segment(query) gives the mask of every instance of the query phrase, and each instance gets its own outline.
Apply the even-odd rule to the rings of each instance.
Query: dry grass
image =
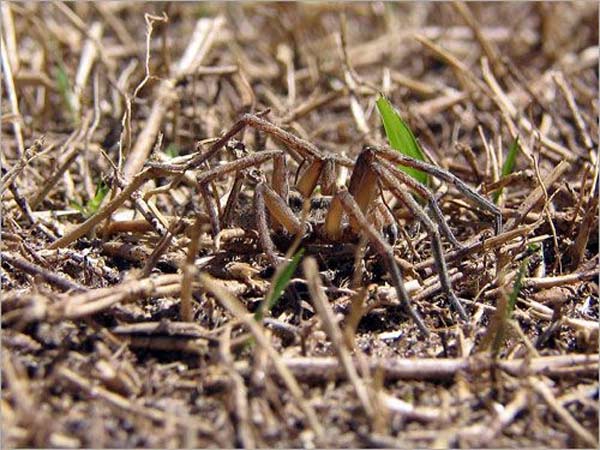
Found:
[[[65,3],[2,3],[2,358],[2,440],[5,447],[598,447],[598,7],[595,3],[245,4],[107,2]],[[270,180],[275,163],[197,186],[196,177],[246,154],[285,147],[267,135],[248,129],[202,164],[202,153],[244,114],[270,110],[267,119],[344,161],[354,161],[364,144],[383,144],[386,138],[374,103],[382,91],[407,120],[430,162],[453,173],[491,200],[497,191],[505,229],[494,236],[493,218],[471,205],[451,184],[430,184],[453,233],[463,245],[459,250],[444,240],[449,277],[469,316],[462,323],[442,291],[425,229],[387,191],[384,197],[399,222],[399,238],[392,247],[412,300],[431,333],[426,339],[402,308],[379,255],[366,239],[346,235],[334,244],[314,232],[295,242],[272,222],[275,257],[263,253],[252,206],[256,183],[264,174]],[[304,256],[279,302],[258,321],[251,315],[270,292],[276,258],[304,247]],[[302,200],[289,196],[299,221],[320,228],[328,198],[316,192],[311,209],[302,213]],[[521,146],[513,172],[502,178],[503,161],[517,135]],[[525,275],[510,317],[510,296],[520,267]],[[288,164],[293,177],[300,159],[292,147]],[[237,204],[225,206],[230,193],[240,188]],[[99,205],[101,180],[111,189]]]

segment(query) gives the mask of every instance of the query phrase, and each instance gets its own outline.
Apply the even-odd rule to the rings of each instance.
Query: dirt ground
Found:
[[[357,447],[553,447],[598,447],[598,5],[594,2],[556,3],[178,3],[112,2],[66,3],[2,2],[2,232],[0,273],[2,285],[2,447],[214,447]],[[385,175],[402,178],[392,158],[376,103],[382,94],[393,104],[415,135],[434,173],[424,184],[408,180],[395,192]],[[335,237],[325,222],[343,204],[353,223]],[[422,319],[421,327],[405,307],[394,268],[400,268],[412,307]],[[467,314],[463,320],[444,285],[444,271]],[[263,306],[279,287],[283,295],[271,308]],[[354,197],[368,218],[350,208]],[[442,255],[435,253],[436,236],[441,235]],[[501,211],[502,230],[495,221],[493,211]]]

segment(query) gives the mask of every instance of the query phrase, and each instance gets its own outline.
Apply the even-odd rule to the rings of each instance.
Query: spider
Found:
[[[237,199],[245,173],[249,169],[259,167],[269,161],[274,163],[270,185],[264,178],[257,182],[254,195],[254,211],[260,246],[273,265],[278,262],[267,217],[270,216],[273,229],[282,229],[293,236],[308,232],[288,204],[290,193],[286,155],[290,154],[299,164],[298,173],[305,164],[306,168],[297,178],[295,189],[305,199],[310,199],[318,184],[322,195],[331,197],[329,208],[319,232],[323,238],[332,242],[340,241],[346,233],[363,234],[381,257],[402,306],[415,322],[422,333],[427,336],[428,330],[419,314],[412,306],[391,246],[381,234],[381,220],[369,220],[369,217],[379,217],[387,211],[377,199],[384,189],[390,192],[413,213],[422,224],[429,235],[442,289],[462,320],[467,320],[467,314],[452,288],[448,274],[441,238],[442,233],[454,246],[461,246],[444,218],[434,195],[428,188],[400,170],[398,166],[413,167],[452,185],[467,198],[495,216],[495,232],[500,234],[502,227],[502,212],[491,202],[451,173],[434,165],[414,159],[384,146],[365,145],[355,162],[344,156],[323,152],[310,142],[300,138],[266,120],[263,114],[245,114],[221,137],[214,142],[206,152],[198,154],[186,164],[185,169],[197,168],[230,142],[235,135],[247,127],[264,132],[283,144],[287,150],[265,150],[239,157],[235,160],[201,172],[197,177],[197,183],[206,203],[213,233],[216,237],[223,225],[229,225],[232,208]],[[221,215],[208,189],[209,183],[233,173],[235,178],[231,193]],[[336,184],[337,166],[344,166],[352,170],[347,188]],[[431,217],[406,188],[418,194],[429,206]],[[345,214],[349,219],[347,225],[343,220]]]

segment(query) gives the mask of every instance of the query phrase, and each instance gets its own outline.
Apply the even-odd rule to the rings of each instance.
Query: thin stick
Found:
[[[212,46],[224,22],[222,16],[214,19],[203,18],[198,21],[194,32],[191,37],[190,42],[170,79],[162,81],[157,89],[157,96],[152,106],[150,115],[131,152],[128,156],[123,171],[124,179],[130,179],[141,170],[147,160],[164,118],[177,99],[175,87],[177,81],[200,64]]]
[[[563,174],[570,166],[569,162],[563,161],[549,173],[543,181],[543,186],[539,186],[532,192],[528,196],[521,204],[517,211],[517,216],[512,218],[506,223],[505,228],[507,231],[511,230],[517,226],[535,206],[539,202],[544,198],[544,190],[550,188]]]
[[[181,288],[179,274],[170,274],[122,283],[113,287],[88,290],[82,294],[66,296],[60,301],[53,303],[48,311],[48,320],[53,321],[67,319],[75,319],[85,317],[103,311],[120,302],[157,295],[174,295],[179,293]]]
[[[17,163],[9,170],[7,169],[4,161],[2,161],[2,177],[0,180],[0,194],[2,194],[9,184],[13,182],[26,167],[39,157],[45,155],[55,148],[55,143],[52,143],[42,150],[42,148],[45,142],[45,137],[42,136],[33,142],[31,146],[26,149],[23,158],[19,159]],[[6,155],[2,155],[3,158]]]
[[[12,194],[15,201],[18,207],[21,211],[26,220],[31,224],[35,223],[36,221],[34,217],[30,206],[27,200],[21,193],[14,179],[8,184],[8,188]],[[4,172],[5,168],[2,168],[2,172]]]
[[[461,16],[465,22],[473,32],[474,35],[488,59],[494,63],[493,67],[496,73],[496,75],[501,77],[507,72],[501,61],[498,48],[494,42],[490,41],[482,30],[480,25],[467,4],[463,1],[458,1],[451,4],[454,8]]]
[[[156,173],[156,169],[151,168],[147,168],[134,177],[127,187],[122,191],[110,202],[104,206],[101,210],[61,238],[51,244],[48,248],[53,249],[64,247],[88,233],[98,224],[107,218],[129,198],[131,194]]]
[[[185,322],[193,322],[192,296],[192,283],[197,275],[197,270],[194,264],[195,258],[198,253],[199,239],[202,224],[205,220],[198,214],[190,232],[190,240],[186,257],[185,265],[182,270],[181,291],[180,316],[181,320]]]
[[[579,439],[592,448],[598,448],[598,439],[581,425],[575,419],[565,407],[559,403],[550,389],[546,384],[539,380],[531,379],[531,383],[534,390],[539,394],[559,418],[568,426]]]
[[[191,426],[198,431],[209,436],[213,434],[214,427],[205,422],[199,418],[195,418],[193,421],[172,415],[163,411],[144,405],[139,405],[127,398],[106,389],[100,386],[94,385],[77,373],[63,366],[58,368],[56,372],[59,377],[74,385],[83,392],[90,396],[99,398],[118,410],[124,411],[159,423],[164,423],[168,422],[187,427]]]
[[[89,29],[89,35],[92,37],[87,39],[81,52],[80,62],[76,74],[73,90],[74,95],[73,102],[76,116],[77,118],[81,109],[81,98],[90,73],[98,53],[97,48],[94,44],[93,40],[101,41],[103,29],[101,22],[94,22]]]
[[[354,388],[364,410],[367,415],[371,420],[374,419],[374,406],[370,399],[367,388],[358,375],[350,354],[344,340],[342,333],[337,324],[335,318],[332,308],[324,294],[322,284],[319,276],[318,267],[315,259],[311,257],[306,257],[303,262],[303,269],[306,277],[311,298],[314,305],[321,319],[324,329],[328,335],[337,354],[341,365]]]
[[[567,81],[561,71],[557,73],[553,74],[553,78],[563,94],[566,100],[574,119],[575,124],[580,134],[586,149],[591,152],[594,148],[592,140],[587,129],[586,124],[582,117],[572,92]]]
[[[69,280],[46,269],[38,265],[34,264],[8,252],[2,252],[0,255],[1,260],[24,272],[34,276],[41,276],[42,279],[52,285],[66,291],[85,291],[87,288],[73,281]]]
[[[185,224],[182,219],[173,222],[165,234],[161,238],[153,251],[146,261],[144,266],[141,271],[140,278],[144,278],[150,276],[152,270],[160,258],[168,249],[174,237],[182,231],[185,226]]]
[[[21,117],[18,104],[18,100],[14,83],[13,74],[5,42],[3,36],[0,36],[1,58],[1,63],[4,75],[4,80],[9,99],[12,114],[14,115],[14,119],[12,119],[13,127],[17,144],[17,153],[18,157],[23,157],[25,150],[21,125]]]
[[[520,412],[528,406],[527,390],[521,389],[516,394],[514,398],[510,403],[500,410],[496,417],[493,418],[491,423],[487,420],[482,423],[460,429],[454,438],[460,445],[463,439],[468,439],[467,447],[483,448],[498,435],[501,431],[512,423]]]
[[[372,372],[382,370],[385,381],[390,382],[401,380],[450,380],[460,373],[475,375],[488,372],[494,364],[501,370],[513,376],[539,375],[552,376],[556,373],[561,376],[561,370],[571,367],[579,366],[580,373],[590,375],[597,374],[599,354],[573,354],[569,355],[545,356],[537,358],[530,358],[494,361],[488,356],[484,355],[462,358],[388,358],[382,359],[374,357],[368,361],[369,368]],[[337,357],[286,357],[281,361],[289,371],[302,381],[327,381],[344,379],[346,374]],[[240,367],[248,363],[240,363]]]
[[[565,275],[551,277],[533,278],[524,278],[523,283],[523,287],[530,287],[540,289],[547,289],[558,286],[562,286],[566,284],[570,284],[578,282],[592,280],[596,278],[598,274],[597,268],[582,272],[577,272]]]
[[[74,130],[72,134],[68,137],[66,141],[59,150],[59,153],[62,154],[61,161],[59,166],[55,173],[48,178],[36,193],[29,198],[29,202],[32,209],[35,209],[43,201],[50,191],[68,169],[78,155],[80,150],[76,144],[85,134],[89,126],[90,119],[89,115],[85,115],[78,129]]]
[[[252,430],[248,399],[248,391],[243,377],[239,374],[235,368],[233,359],[230,352],[231,342],[231,323],[228,323],[223,333],[220,342],[219,349],[220,356],[224,364],[228,370],[228,375],[234,388],[230,390],[230,394],[233,398],[234,406],[232,414],[237,422],[237,439],[245,449],[252,449],[256,447],[255,441]]]
[[[253,315],[249,314],[243,305],[226,289],[207,274],[201,273],[199,276],[201,282],[206,288],[229,312],[246,325],[259,345],[265,350],[273,362],[277,372],[304,413],[311,428],[320,439],[323,435],[324,431],[319,421],[313,408],[305,399],[305,395],[300,387],[293,374],[288,370],[281,357],[272,346],[262,327],[255,321]]]
[[[11,68],[15,73],[19,73],[20,69],[20,64],[18,48],[12,11],[10,3],[4,1],[0,6],[4,35],[6,38],[7,51]]]

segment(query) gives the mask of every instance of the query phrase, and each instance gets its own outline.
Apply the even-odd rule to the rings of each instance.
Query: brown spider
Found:
[[[298,178],[295,188],[306,199],[311,197],[316,187],[320,184],[321,194],[333,197],[320,234],[332,241],[340,240],[346,228],[343,224],[343,214],[348,215],[350,232],[357,234],[363,233],[381,256],[402,305],[425,335],[428,331],[419,314],[412,306],[391,247],[374,224],[367,217],[379,202],[375,201],[383,189],[389,190],[421,221],[429,235],[438,273],[444,292],[463,320],[467,319],[466,312],[453,291],[448,274],[440,235],[443,234],[454,246],[461,246],[446,222],[433,194],[429,189],[401,171],[396,166],[413,167],[453,185],[466,197],[495,216],[495,232],[501,232],[502,218],[500,210],[492,203],[451,173],[431,164],[416,160],[386,147],[365,146],[355,162],[343,156],[324,153],[311,143],[296,136],[260,117],[265,113],[258,115],[246,114],[226,133],[211,145],[207,152],[197,155],[185,165],[185,169],[197,168],[227,144],[235,135],[247,126],[268,134],[285,145],[289,154],[302,166],[308,162],[308,166]],[[282,228],[292,235],[307,232],[288,204],[289,188],[286,154],[281,150],[263,150],[200,173],[197,177],[198,185],[206,203],[214,235],[218,234],[223,224],[228,225],[232,207],[237,200],[245,170],[273,161],[271,187],[264,180],[258,182],[255,189],[254,206],[260,245],[273,265],[278,262],[267,219],[268,212],[275,228]],[[236,176],[232,190],[221,216],[208,190],[209,183],[231,173]],[[347,189],[336,185],[336,165],[342,165],[353,169]],[[432,213],[431,218],[405,187],[405,185],[426,200]]]

